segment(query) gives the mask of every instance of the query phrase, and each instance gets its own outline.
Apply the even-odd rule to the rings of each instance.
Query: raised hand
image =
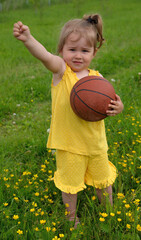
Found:
[[[29,26],[23,25],[23,23],[19,21],[18,22],[14,24],[13,33],[13,34],[17,39],[22,41],[25,42],[27,41],[30,36],[30,31],[28,27]]]

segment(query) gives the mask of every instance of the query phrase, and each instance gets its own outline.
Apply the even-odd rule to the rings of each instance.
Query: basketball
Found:
[[[108,104],[109,104],[111,100],[115,100],[116,98],[115,94],[116,94],[114,89],[110,82],[104,78],[100,76],[88,76],[79,80],[73,87],[71,91],[70,98],[70,103],[73,110],[75,114],[84,120],[89,121],[98,121],[103,119],[107,117],[106,110],[108,110]]]

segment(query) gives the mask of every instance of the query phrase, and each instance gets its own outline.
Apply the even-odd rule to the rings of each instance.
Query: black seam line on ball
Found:
[[[114,99],[109,96],[100,92],[92,90],[86,89],[82,89],[80,90],[76,91],[78,92],[75,91],[76,94],[82,91],[87,91],[97,93],[107,97],[108,98],[112,100]]]
[[[83,82],[78,84],[75,88],[76,88],[81,85],[89,81],[96,81],[96,80],[100,81],[104,81],[110,84],[111,86],[111,84],[108,80],[101,78],[100,80],[100,77],[95,78],[97,79],[92,79],[94,78],[86,80]],[[80,78],[80,80],[81,80],[81,79]]]
[[[83,104],[93,111],[101,115],[106,116],[108,115],[106,114],[104,114],[97,111],[92,108],[88,105],[80,98],[76,92],[75,93],[76,95],[81,102],[83,102]],[[74,91],[75,91],[75,90],[74,89]],[[75,105],[75,104],[74,103],[74,105]],[[78,112],[78,111],[77,110],[77,112]]]

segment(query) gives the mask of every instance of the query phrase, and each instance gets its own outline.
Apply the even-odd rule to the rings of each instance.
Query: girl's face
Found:
[[[61,54],[65,62],[70,66],[72,70],[76,72],[80,72],[89,67],[90,63],[94,57],[94,47],[90,46],[87,41],[85,37],[81,37],[77,34],[73,33],[71,33],[68,37],[61,52]]]

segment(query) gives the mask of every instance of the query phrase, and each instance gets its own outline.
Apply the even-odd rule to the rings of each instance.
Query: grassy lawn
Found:
[[[121,0],[86,0],[72,0],[45,6],[41,9],[27,8],[0,12],[0,27],[1,31],[0,42],[0,184],[0,240],[17,240],[21,239],[28,240],[62,239],[71,240],[77,239],[88,240],[94,239],[99,240],[131,240],[139,240],[141,236],[140,205],[141,188],[140,183],[141,159],[140,145],[141,141],[141,61],[141,46],[140,29],[141,16],[140,12],[141,6],[141,1]],[[49,51],[56,53],[57,42],[60,30],[65,22],[73,18],[80,18],[86,13],[97,12],[101,14],[104,22],[104,31],[105,43],[97,54],[90,67],[97,70],[112,83],[117,93],[121,98],[124,104],[124,110],[119,116],[105,118],[106,129],[109,148],[109,158],[118,169],[118,176],[113,187],[114,207],[99,205],[94,189],[90,186],[84,191],[78,193],[78,214],[82,223],[76,230],[73,229],[73,224],[66,221],[64,208],[62,203],[60,191],[54,185],[52,179],[55,168],[55,153],[46,148],[51,116],[51,93],[50,89],[52,74],[37,60],[31,56],[21,42],[17,41],[12,34],[13,24],[19,20],[30,27],[32,33]]]

